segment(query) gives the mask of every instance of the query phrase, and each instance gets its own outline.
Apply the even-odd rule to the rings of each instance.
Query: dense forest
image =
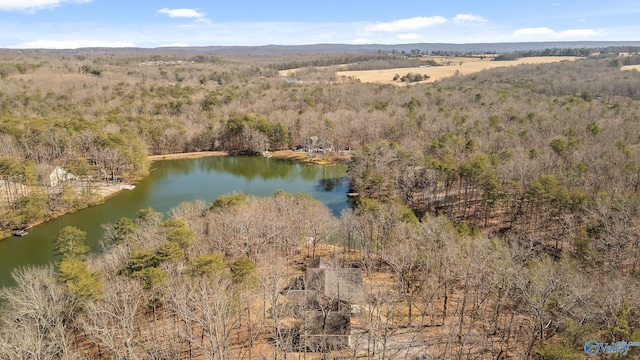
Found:
[[[148,155],[211,150],[245,154],[304,146],[309,138],[321,139],[325,150],[351,152],[349,175],[358,205],[337,217],[309,196],[280,193],[262,200],[237,194],[181,205],[166,218],[150,209],[141,210],[139,217],[105,225],[104,253],[88,255],[82,232],[71,227],[54,236],[61,258],[54,267],[17,269],[13,275],[17,285],[1,291],[0,359],[76,359],[277,358],[316,356],[311,349],[292,345],[289,335],[297,320],[283,305],[282,291],[313,258],[321,255],[344,267],[362,269],[367,301],[353,317],[350,349],[322,354],[332,358],[520,358],[563,359],[584,357],[585,340],[640,342],[640,73],[620,69],[623,64],[635,64],[637,56],[599,55],[574,61],[500,68],[430,83],[417,82],[409,86],[367,84],[331,75],[353,58],[360,70],[380,66],[381,54],[235,57],[175,54],[52,53],[3,51],[0,58],[0,226],[6,230],[97,203],[96,184],[136,180],[148,173]],[[41,168],[60,165],[75,175],[77,181],[52,188],[40,186]],[[282,80],[277,71],[300,66],[297,82]],[[392,57],[391,64],[416,62]]]

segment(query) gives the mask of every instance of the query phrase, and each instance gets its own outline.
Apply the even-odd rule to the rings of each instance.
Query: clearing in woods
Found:
[[[503,61],[493,61],[491,56],[486,57],[425,57],[424,60],[433,60],[444,66],[433,66],[406,68],[400,68],[377,70],[355,71],[340,71],[335,74],[339,78],[343,76],[360,79],[361,82],[374,83],[380,83],[400,85],[407,85],[407,82],[393,81],[393,77],[397,74],[402,76],[408,73],[427,75],[430,77],[426,82],[433,82],[457,74],[464,75],[473,73],[488,69],[525,64],[538,64],[576,60],[580,57],[566,56],[526,57],[515,60]]]

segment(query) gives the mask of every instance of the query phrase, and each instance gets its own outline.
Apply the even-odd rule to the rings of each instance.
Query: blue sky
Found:
[[[540,41],[640,41],[640,1],[609,0],[605,1],[579,0],[530,1],[424,0],[187,0],[180,1],[142,0],[0,0],[0,48],[70,48],[100,46],[113,47],[135,46],[140,47],[228,45],[306,44],[327,43],[362,44],[393,44],[423,42],[464,43]]]

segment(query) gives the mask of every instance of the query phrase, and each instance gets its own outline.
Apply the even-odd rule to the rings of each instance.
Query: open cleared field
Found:
[[[640,65],[626,65],[628,66],[623,66],[622,70],[635,70],[640,71]]]
[[[340,71],[336,73],[338,78],[343,76],[357,78],[362,82],[394,84],[399,85],[406,85],[407,83],[397,81],[393,81],[393,77],[397,74],[401,76],[410,72],[416,74],[427,75],[431,77],[425,82],[432,82],[440,80],[447,77],[453,76],[457,73],[461,75],[469,74],[488,69],[525,64],[538,64],[577,60],[579,57],[569,57],[551,56],[549,57],[528,57],[510,61],[493,61],[489,56],[483,59],[479,58],[446,57],[428,58],[447,65],[431,67],[401,68],[380,70],[354,71]]]

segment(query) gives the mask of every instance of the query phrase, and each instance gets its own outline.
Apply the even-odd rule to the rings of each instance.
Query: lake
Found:
[[[40,265],[55,261],[53,241],[58,231],[66,226],[75,226],[86,232],[88,245],[92,247],[92,251],[100,251],[99,243],[103,233],[102,224],[114,222],[121,217],[136,217],[140,209],[151,207],[157,211],[165,213],[182,202],[202,199],[208,202],[212,201],[220,195],[238,192],[263,197],[269,196],[280,189],[290,193],[306,193],[321,201],[337,215],[342,210],[350,206],[347,198],[348,184],[345,165],[319,166],[258,157],[241,157],[223,156],[193,159],[155,161],[151,166],[152,170],[148,177],[136,184],[135,189],[123,191],[108,199],[101,205],[81,210],[74,213],[65,215],[28,230],[29,234],[23,237],[12,237],[0,241],[0,287],[13,284],[10,274],[15,267],[34,264]]]

